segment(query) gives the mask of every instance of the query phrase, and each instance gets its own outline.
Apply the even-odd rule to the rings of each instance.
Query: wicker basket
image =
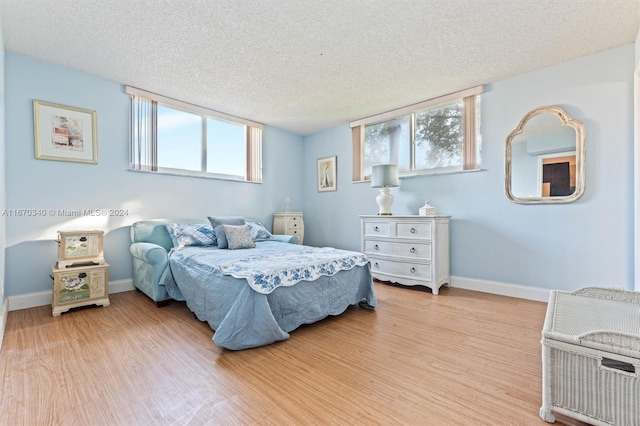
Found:
[[[572,293],[556,291],[551,292],[542,335],[542,375],[543,395],[540,417],[548,422],[555,422],[553,411],[595,425],[640,425],[640,293],[621,290],[598,288],[585,288]]]

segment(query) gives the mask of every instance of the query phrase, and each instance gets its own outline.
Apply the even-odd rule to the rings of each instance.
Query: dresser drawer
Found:
[[[432,225],[429,221],[428,223],[397,223],[396,234],[397,238],[409,238],[413,239],[416,238],[432,240]]]
[[[409,258],[425,260],[432,260],[432,250],[431,243],[426,243],[422,242],[418,243],[401,242],[385,241],[365,240],[365,246],[364,250],[366,254],[379,255],[399,256]]]
[[[373,274],[384,274],[396,277],[418,280],[432,281],[432,265],[428,263],[421,264],[406,262],[393,261],[371,258],[371,269]]]
[[[390,236],[390,222],[369,222],[365,224],[365,235],[386,236]]]

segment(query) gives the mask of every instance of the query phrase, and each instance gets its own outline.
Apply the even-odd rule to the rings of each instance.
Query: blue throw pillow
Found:
[[[273,235],[259,222],[247,222],[248,227],[253,241],[258,241],[269,240],[273,238]]]
[[[224,229],[221,225],[245,225],[245,220],[241,217],[208,217],[215,234],[217,242],[218,248],[223,249],[228,249],[228,244],[226,236]]]
[[[216,244],[216,237],[213,228],[207,224],[183,224],[171,223],[165,225],[165,226],[173,242],[173,247],[179,250],[185,247],[192,246],[210,246]]]

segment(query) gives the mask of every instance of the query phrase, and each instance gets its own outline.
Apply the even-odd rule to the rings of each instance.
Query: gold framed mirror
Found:
[[[568,203],[578,200],[585,192],[585,135],[583,123],[573,119],[561,108],[556,106],[544,106],[534,109],[525,115],[514,130],[507,136],[505,148],[505,195],[510,201],[522,204]]]

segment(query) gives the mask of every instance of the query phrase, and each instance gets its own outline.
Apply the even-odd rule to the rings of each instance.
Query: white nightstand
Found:
[[[303,213],[299,212],[280,212],[274,213],[273,232],[275,234],[291,235],[296,237],[298,241],[298,244],[303,244],[304,230]]]

